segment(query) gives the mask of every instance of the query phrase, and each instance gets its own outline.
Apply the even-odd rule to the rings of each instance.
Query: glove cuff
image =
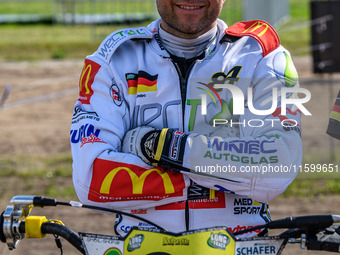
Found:
[[[162,162],[168,165],[178,166],[182,166],[186,141],[188,135],[183,132],[166,128],[161,130],[154,130],[150,131],[143,136],[141,140],[141,151],[144,157],[148,159],[152,163]]]
[[[182,166],[183,161],[185,146],[188,135],[183,132],[177,130],[167,129],[163,129],[160,134],[156,152],[155,155],[155,160],[159,161],[166,162],[170,165]]]
[[[160,135],[162,131],[160,130],[153,130],[151,131],[150,131],[143,136],[141,140],[141,151],[144,157],[148,159],[151,163],[157,162],[156,155],[158,145],[160,137]]]

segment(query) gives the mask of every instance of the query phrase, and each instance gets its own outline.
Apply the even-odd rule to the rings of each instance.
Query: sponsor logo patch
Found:
[[[106,142],[105,142],[99,138],[97,137],[93,134],[92,134],[88,137],[83,137],[82,140],[80,147],[83,147],[85,144],[89,143],[93,144],[94,143],[102,143],[106,144]]]
[[[85,59],[85,61],[83,69],[80,77],[79,86],[79,101],[83,103],[84,104],[90,104],[90,100],[93,94],[92,83],[93,85],[94,79],[99,70],[101,66],[97,63],[88,59]]]
[[[261,204],[258,202],[252,199],[248,198],[235,198],[234,201],[234,214],[246,214],[250,215],[255,214],[259,214],[261,209]]]
[[[179,131],[175,131],[173,135],[174,137],[171,142],[169,156],[172,160],[178,160],[180,148],[181,143],[181,139],[184,134],[184,132]]]
[[[139,93],[141,93],[157,91],[157,83],[158,75],[151,75],[148,73],[144,71],[138,71],[138,74],[132,73],[128,73],[126,74],[126,78],[128,85],[128,95],[135,95]]]
[[[84,137],[90,137],[93,133],[95,137],[98,137],[100,133],[100,129],[96,129],[92,124],[84,124],[86,125],[82,125],[78,130],[72,130],[70,131],[70,135],[71,143],[75,144],[80,142],[82,141]]]
[[[119,201],[142,200],[151,200],[156,201],[170,197],[182,196],[185,185],[184,179],[182,174],[174,171],[165,171],[161,168],[157,168],[145,169],[134,165],[104,160],[100,159],[96,159],[94,163],[91,183],[88,197],[90,201],[99,202]]]
[[[217,249],[225,250],[227,245],[230,243],[230,239],[227,235],[220,233],[211,233],[211,234],[208,240],[207,239],[207,244],[211,247]]]
[[[253,226],[243,226],[237,225],[237,226],[233,228],[231,227],[227,229],[232,233],[238,232],[244,230],[249,229],[255,227]],[[247,233],[253,233],[253,232],[257,233],[261,233],[262,229],[257,229],[259,230],[250,231]]]
[[[116,84],[112,84],[111,88],[110,89],[110,94],[112,98],[115,105],[120,106],[122,105],[123,99],[122,95],[119,88]]]
[[[215,194],[215,198],[213,199],[205,198],[201,199],[189,200],[188,203],[189,209],[204,209],[221,208],[225,208],[225,196],[224,192],[220,191],[222,192],[216,192]],[[185,201],[182,202],[174,203],[155,207],[155,210],[181,210],[185,209],[186,203]]]
[[[136,234],[138,235],[133,236],[135,237],[129,238],[127,249],[128,252],[131,252],[135,250],[140,248],[142,243],[144,239],[144,235],[142,234]]]

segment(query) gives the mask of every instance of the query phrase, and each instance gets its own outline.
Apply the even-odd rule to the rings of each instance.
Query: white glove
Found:
[[[160,166],[168,168],[177,167],[182,167],[185,145],[188,135],[184,133],[179,131],[166,128],[161,130],[146,126],[142,126],[129,131],[125,135],[122,146],[122,151],[126,153],[131,153],[138,156],[145,162],[151,165]]]
[[[149,150],[146,148],[153,148],[156,137],[159,135],[160,131],[158,131],[155,128],[147,126],[142,126],[128,131],[125,135],[122,146],[122,152],[129,153],[139,156],[143,161],[149,164],[151,164],[150,160],[154,158],[154,153],[153,149],[149,149]],[[144,145],[142,145],[142,138],[151,131],[156,131],[156,132],[149,134],[152,136],[151,138],[144,141]],[[150,139],[153,137],[154,139]]]

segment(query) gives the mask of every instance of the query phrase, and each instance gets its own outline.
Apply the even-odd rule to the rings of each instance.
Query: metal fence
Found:
[[[118,0],[54,0],[57,5],[55,16],[59,18],[57,21],[62,23],[93,24],[128,23],[154,19],[158,17],[155,0],[124,0],[126,1]],[[242,19],[242,1],[236,0],[229,0],[225,5],[220,17],[229,23],[234,23]]]
[[[56,6],[54,15],[57,23],[70,24],[109,24],[139,22],[155,18],[157,14],[154,0],[124,0],[126,1],[118,0],[54,0],[54,5]]]
[[[145,21],[152,20],[158,17],[156,5],[156,0],[0,0],[0,24],[9,23],[42,23],[72,25],[90,25],[93,30],[93,35],[100,34],[107,34],[107,27],[113,24],[118,24],[139,23]],[[288,7],[287,0],[227,0],[221,13],[220,17],[230,25],[241,20],[246,20],[252,18],[261,18],[271,22],[275,22],[285,16],[288,11]]]
[[[158,16],[156,8],[156,0],[0,0],[0,23],[51,23],[74,24],[103,24],[122,23],[137,22],[152,19]],[[278,24],[276,23],[288,15],[288,0],[227,0],[220,17],[230,25],[240,20],[257,19],[264,19],[273,24]]]
[[[50,22],[68,24],[99,24],[136,22],[157,17],[157,12],[155,4],[156,0],[0,0],[0,23],[13,22]],[[288,0],[227,0],[221,16],[227,23],[231,24],[241,20],[258,19],[263,19],[275,25],[289,14],[289,5]]]
[[[138,22],[153,19],[158,17],[155,0],[0,0],[0,24],[7,23],[51,23],[74,24],[102,24],[125,23]],[[226,3],[221,15],[221,18],[228,22],[229,24],[234,23],[242,19],[242,1],[236,0],[228,0]]]
[[[154,0],[0,0],[0,24],[9,23],[51,23],[74,24],[98,24],[138,22],[153,18],[157,15],[157,13]]]

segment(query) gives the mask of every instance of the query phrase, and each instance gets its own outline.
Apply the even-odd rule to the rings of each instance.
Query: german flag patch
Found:
[[[329,134],[331,136],[340,140],[340,90],[337,96],[337,98],[331,112],[329,120],[329,124],[327,130],[327,134]]]
[[[337,100],[336,101],[336,105],[335,103],[332,109],[331,115],[330,117],[338,121],[340,121],[340,98],[339,96]]]
[[[154,75],[150,75],[150,74],[144,71],[138,71],[138,74],[132,73],[128,73],[126,74],[126,78],[128,85],[128,95],[135,95],[138,93],[143,93],[148,92],[157,91],[157,84],[158,74]]]

